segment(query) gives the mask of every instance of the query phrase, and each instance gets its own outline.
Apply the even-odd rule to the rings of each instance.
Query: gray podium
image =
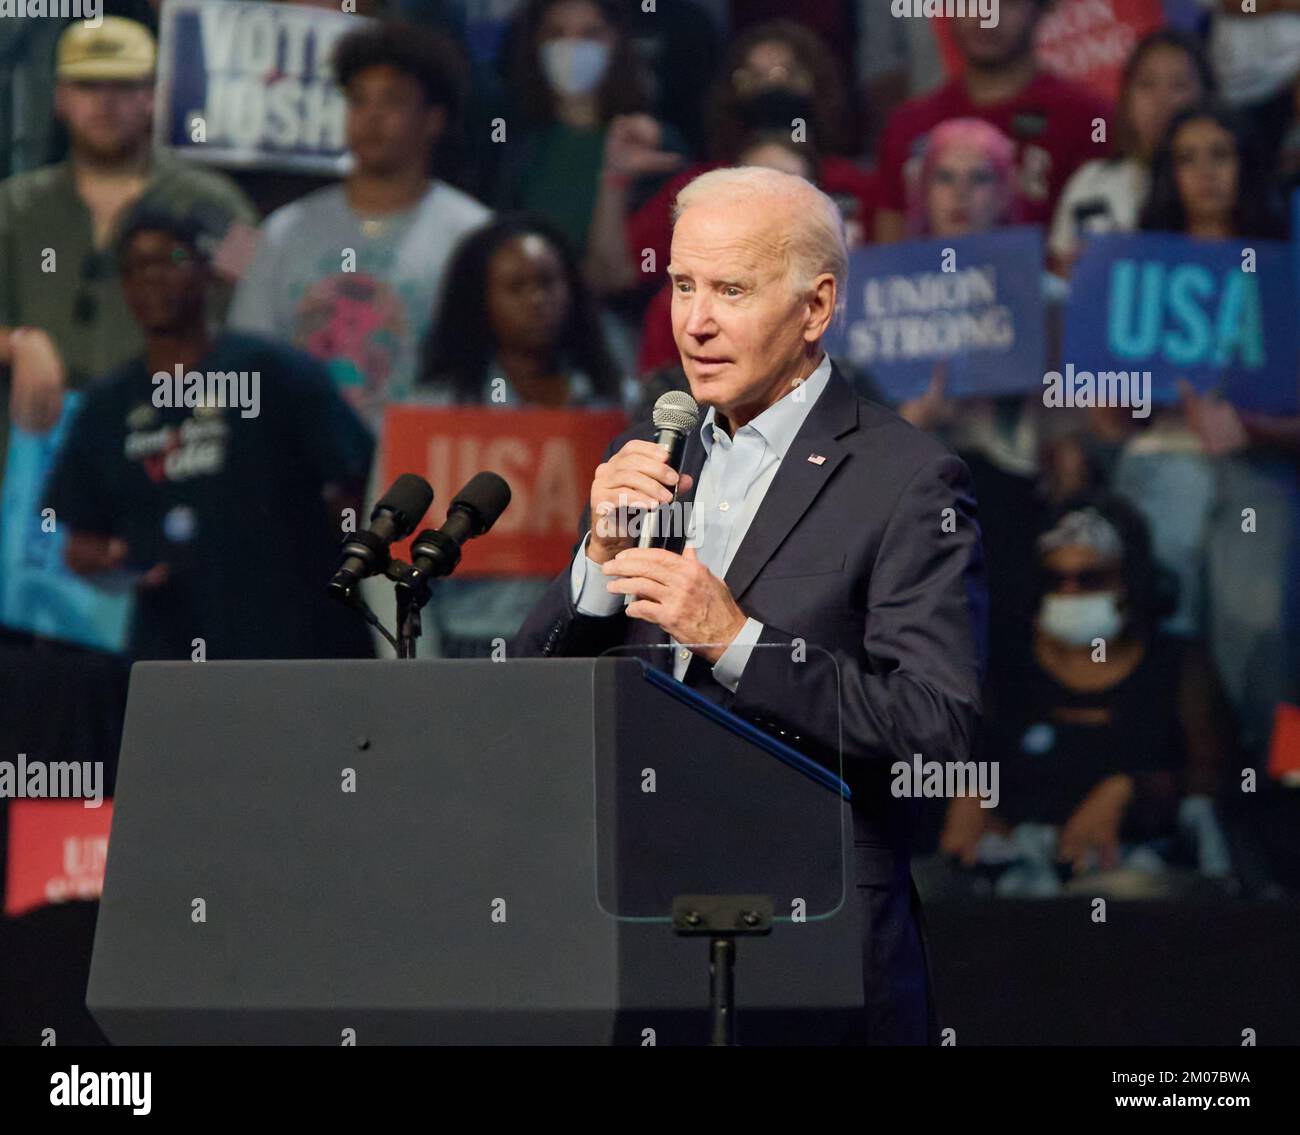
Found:
[[[839,777],[704,701],[639,659],[144,663],[132,670],[107,869],[87,993],[87,1005],[114,1044],[357,1044],[454,1043],[703,1044],[709,1037],[708,941],[674,932],[672,901],[682,895],[756,894],[771,897],[775,914],[769,936],[739,939],[734,992],[739,1043],[837,1043],[853,1032],[862,1007],[860,916],[846,879],[852,820]]]

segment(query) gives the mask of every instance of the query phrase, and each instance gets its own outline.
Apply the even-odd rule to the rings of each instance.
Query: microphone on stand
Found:
[[[511,489],[503,478],[493,472],[481,472],[473,477],[451,502],[446,519],[440,529],[424,529],[411,544],[413,583],[446,576],[452,573],[460,561],[462,544],[489,531],[511,501]]]
[[[400,475],[372,510],[369,528],[349,536],[340,549],[341,563],[328,587],[329,593],[335,599],[348,604],[354,601],[357,584],[362,579],[385,571],[389,563],[389,545],[410,535],[433,502],[434,491],[427,481],[415,474],[408,473]]]

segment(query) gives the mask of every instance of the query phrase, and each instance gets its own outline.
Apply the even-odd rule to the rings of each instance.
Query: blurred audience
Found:
[[[71,569],[107,586],[138,589],[128,650],[132,658],[181,660],[365,656],[371,653],[368,632],[352,613],[329,602],[323,584],[335,566],[345,508],[357,509],[373,451],[373,439],[342,400],[321,365],[296,350],[233,332],[212,336],[205,315],[213,265],[203,251],[201,223],[177,213],[140,210],[123,227],[116,254],[126,303],[145,336],[145,350],[88,387],[46,489],[46,503],[69,533],[64,555]]]
[[[1133,231],[1137,226],[1139,212],[1149,189],[1151,161],[1173,114],[1214,95],[1214,78],[1201,45],[1191,34],[1163,28],[1146,36],[1134,49],[1125,67],[1109,156],[1086,161],[1067,182],[1053,219],[1049,246],[1056,268],[1068,277],[1085,234]]]
[[[860,242],[870,230],[875,204],[874,178],[839,153],[847,144],[848,91],[827,48],[806,28],[788,19],[753,26],[731,45],[708,99],[709,162],[690,165],[673,176],[637,210],[626,192],[627,179],[647,173],[661,173],[679,164],[664,148],[660,128],[643,116],[627,116],[612,122],[604,153],[603,175],[593,217],[587,273],[601,294],[623,292],[661,281],[668,258],[672,232],[671,207],[680,189],[700,174],[717,166],[743,164],[756,136],[784,134],[790,143],[813,150],[819,186],[836,200],[844,214],[851,244]]]
[[[636,384],[623,380],[604,340],[594,300],[582,278],[577,259],[563,232],[544,216],[522,213],[503,215],[463,240],[448,269],[448,288],[425,343],[419,401],[437,404],[500,407],[504,409],[549,408],[617,409],[636,398]],[[551,580],[545,576],[451,578],[440,582],[427,609],[429,628],[442,657],[488,657],[496,640],[510,640]]]
[[[239,286],[230,316],[232,327],[288,342],[326,363],[334,379],[369,424],[378,429],[385,404],[408,395],[416,379],[418,346],[440,292],[446,265],[459,238],[488,220],[489,210],[474,199],[429,175],[431,149],[461,107],[463,63],[453,45],[436,33],[396,22],[368,25],[338,41],[333,67],[347,100],[346,137],[355,168],[343,183],[313,192],[273,213],[263,225],[255,259]]]
[[[981,531],[987,563],[990,594],[990,656],[1000,653],[1027,624],[1032,541],[1043,508],[1038,489],[1042,407],[1039,394],[956,399],[947,395],[947,366],[939,363],[925,393],[898,406],[899,414],[916,426],[936,432],[969,464],[981,507]],[[943,121],[931,133],[916,179],[910,184],[907,214],[908,236],[951,240],[987,232],[1018,221],[1022,209],[1016,177],[1014,144],[1004,133],[980,119],[960,118]]]
[[[1110,106],[1085,89],[1041,69],[1034,50],[1036,28],[1050,7],[1050,0],[1001,0],[997,25],[985,28],[976,14],[952,20],[953,37],[965,65],[964,74],[930,94],[903,104],[891,115],[880,146],[878,161],[880,199],[875,228],[878,241],[894,241],[904,237],[908,179],[914,176],[930,130],[948,118],[982,118],[1011,138],[1016,145],[1018,174],[1025,220],[1040,225],[1049,221],[1066,181],[1082,163],[1106,152],[1097,134],[1110,119]]]
[[[1148,895],[1157,890],[1152,878],[1179,861],[1211,877],[1223,877],[1232,869],[1213,803],[1232,764],[1231,719],[1211,666],[1193,643],[1160,634],[1157,623],[1172,594],[1151,556],[1142,519],[1122,501],[1073,502],[1037,539],[1037,609],[1030,641],[1016,656],[1004,656],[990,673],[988,726],[983,741],[983,759],[998,762],[1000,798],[995,808],[983,808],[975,796],[955,798],[949,806],[939,849],[965,867],[993,870],[999,895],[1053,895],[1086,878],[1086,894]]]
[[[1294,457],[1285,453],[1288,422],[1265,415],[1244,415],[1260,432],[1258,445],[1250,451],[1244,429],[1239,443],[1214,454],[1191,425],[1212,413],[1215,400],[1202,398],[1184,387],[1184,407],[1159,407],[1143,425],[1128,415],[1096,410],[1092,416],[1101,431],[1120,441],[1111,483],[1148,518],[1158,559],[1179,575],[1185,597],[1168,629],[1181,634],[1205,634],[1241,721],[1244,747],[1258,758],[1268,740],[1273,705],[1292,687],[1295,671],[1297,493]],[[1153,160],[1151,190],[1139,218],[1146,231],[1180,233],[1194,239],[1277,239],[1285,234],[1285,224],[1258,146],[1233,115],[1209,103],[1180,111],[1170,123]],[[1242,509],[1253,509],[1261,521],[1255,532],[1242,532]]]
[[[57,40],[55,111],[68,130],[71,151],[65,161],[16,175],[0,183],[0,482],[3,478],[10,419],[28,432],[44,433],[60,420],[63,390],[77,388],[141,350],[142,336],[127,310],[111,246],[122,217],[136,204],[201,211],[216,242],[237,222],[256,221],[251,204],[225,175],[191,166],[152,146],[151,135],[156,44],[147,28],[121,18],[105,17],[98,27],[74,21]],[[243,266],[219,244],[214,265],[229,278]],[[216,286],[212,291],[214,317],[223,312],[228,293]]]
[[[555,222],[575,249],[585,250],[602,175],[602,154],[607,145],[613,122],[621,116],[635,116],[662,135],[667,151],[622,179],[621,191],[644,196],[649,186],[632,181],[658,175],[681,164],[687,143],[671,126],[665,126],[646,116],[651,104],[648,82],[627,29],[620,6],[610,0],[529,0],[517,17],[508,82],[514,110],[505,128],[515,132],[502,159],[492,203],[499,209],[524,209],[538,212]]]

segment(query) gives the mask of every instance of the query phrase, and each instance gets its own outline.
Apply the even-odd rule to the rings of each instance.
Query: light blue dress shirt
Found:
[[[716,409],[710,406],[699,428],[705,456],[687,527],[687,541],[695,546],[698,558],[716,577],[723,578],[807,414],[827,385],[831,371],[830,356],[825,354],[808,378],[736,432],[733,439],[716,422]],[[589,532],[571,568],[571,595],[580,614],[601,617],[616,615],[623,607],[624,595],[607,591],[610,580],[586,554]],[[732,692],[736,690],[753,646],[758,642],[764,624],[750,618],[712,668],[713,677]],[[690,662],[691,650],[673,640],[673,676],[682,681]]]

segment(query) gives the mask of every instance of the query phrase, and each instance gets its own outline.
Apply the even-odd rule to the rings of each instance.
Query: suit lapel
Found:
[[[739,599],[811,505],[824,485],[848,454],[837,439],[858,426],[857,397],[833,364],[830,381],[810,411],[786,454],[729,567],[725,580],[734,597]],[[681,472],[691,474],[693,483],[689,491],[678,498],[678,504],[693,506],[705,457],[704,447],[697,428],[687,439]],[[630,638],[639,645],[667,644],[667,634],[654,625],[635,619]],[[652,663],[671,673],[673,666],[672,651],[657,649],[650,652]],[[685,535],[670,535],[664,546],[679,555],[685,546]],[[810,456],[824,458],[821,462],[809,461]]]
[[[825,389],[811,409],[784,458],[728,569],[725,580],[734,597],[739,600],[815,499],[825,484],[847,455],[847,449],[836,440],[857,426],[857,400],[852,390],[833,365],[832,373]]]

